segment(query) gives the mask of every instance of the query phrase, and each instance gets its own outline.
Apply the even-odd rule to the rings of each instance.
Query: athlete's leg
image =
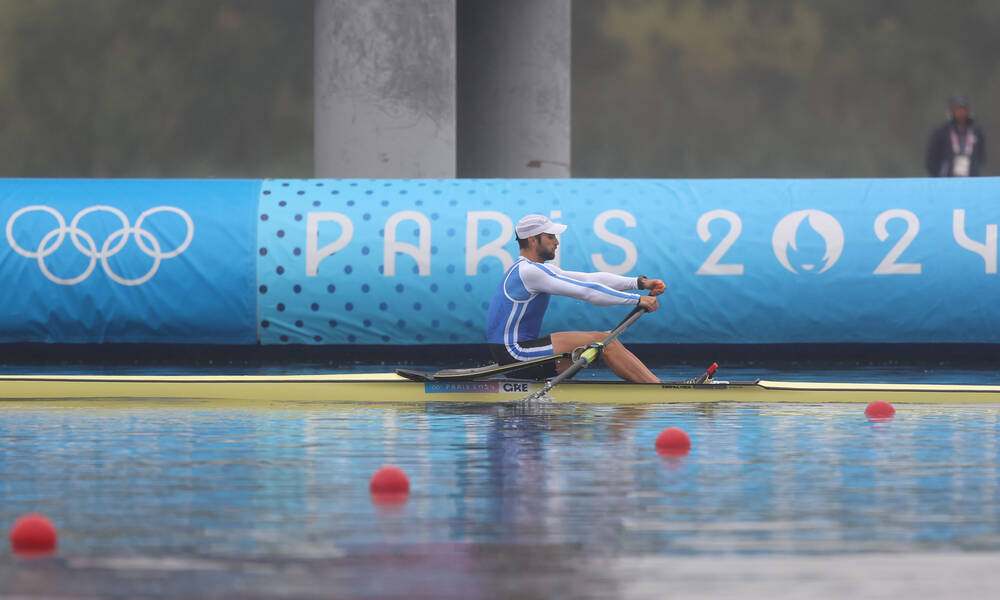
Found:
[[[660,380],[631,352],[616,340],[604,348],[603,360],[614,373],[623,379],[634,382],[651,383],[656,383]],[[573,331],[569,332],[559,332],[551,334],[554,354],[572,352],[575,348],[603,340],[609,334],[605,332],[592,332]],[[557,364],[557,368],[560,372],[569,367],[573,362],[569,359],[560,359]]]

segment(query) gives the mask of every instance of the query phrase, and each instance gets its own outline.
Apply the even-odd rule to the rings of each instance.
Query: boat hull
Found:
[[[283,407],[351,403],[499,403],[516,401],[540,388],[542,383],[502,379],[454,382],[419,382],[407,380],[393,373],[376,374],[165,376],[110,375],[0,375],[0,409],[35,404],[39,402],[95,405],[215,405]],[[551,400],[564,403],[637,404],[726,402],[779,402],[806,403],[887,401],[891,403],[1000,403],[1000,386],[788,382],[766,381],[719,383],[696,385],[680,382],[637,384],[618,381],[566,381],[550,391]]]

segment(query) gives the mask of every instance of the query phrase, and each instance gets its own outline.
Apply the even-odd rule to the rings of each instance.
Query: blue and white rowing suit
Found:
[[[638,304],[641,295],[625,292],[637,288],[636,278],[600,272],[588,273],[563,270],[555,266],[532,261],[520,256],[506,272],[492,299],[487,315],[487,340],[496,358],[501,347],[513,360],[522,361],[553,355],[553,349],[549,337],[539,338],[543,318],[552,294],[571,297],[601,306]]]

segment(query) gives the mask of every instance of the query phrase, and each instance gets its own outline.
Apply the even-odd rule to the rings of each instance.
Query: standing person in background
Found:
[[[925,164],[928,174],[933,177],[964,177],[981,175],[986,156],[985,139],[982,130],[970,116],[968,97],[956,93],[949,100],[950,120],[932,131],[926,152]]]

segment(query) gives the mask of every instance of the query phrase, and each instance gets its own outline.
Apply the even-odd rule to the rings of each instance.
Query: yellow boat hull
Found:
[[[501,379],[460,382],[418,382],[405,379],[393,373],[368,374],[268,375],[0,375],[0,408],[35,406],[41,401],[51,404],[135,406],[139,405],[309,407],[321,404],[368,403],[497,403],[517,401],[541,387],[541,383]],[[1000,386],[962,385],[888,384],[757,381],[694,385],[677,382],[658,384],[638,384],[616,381],[579,380],[564,382],[549,392],[553,401],[562,403],[635,404],[728,402],[779,402],[806,403],[887,401],[891,403],[1000,403]]]

